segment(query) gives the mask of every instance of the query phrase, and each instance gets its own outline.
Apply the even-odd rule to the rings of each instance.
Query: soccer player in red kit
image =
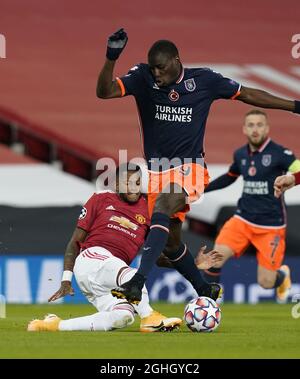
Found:
[[[122,28],[109,37],[105,62],[99,75],[97,86],[97,96],[102,99],[108,99],[131,95],[135,98],[142,130],[143,148],[149,171],[148,203],[151,221],[150,231],[146,240],[139,269],[131,280],[113,291],[113,295],[135,302],[140,301],[143,286],[151,269],[162,251],[171,260],[175,268],[193,285],[199,296],[207,296],[216,300],[221,294],[221,287],[216,283],[208,284],[201,276],[187,247],[181,240],[182,223],[189,208],[189,203],[199,199],[209,181],[209,177],[204,160],[204,139],[206,123],[210,108],[213,102],[219,99],[235,99],[258,107],[280,109],[300,114],[300,101],[293,101],[276,97],[264,91],[246,87],[208,68],[186,68],[182,65],[178,50],[173,41],[163,40],[156,41],[148,51],[148,64],[138,63],[125,75],[119,78],[114,78],[114,65],[128,42],[127,34]],[[163,190],[169,186],[168,192]]]
[[[72,274],[74,273],[79,287],[88,300],[95,306],[98,312],[93,315],[66,320],[62,320],[54,315],[49,315],[43,320],[32,320],[28,326],[28,331],[51,331],[60,330],[64,331],[83,330],[105,331],[125,327],[134,321],[134,314],[137,313],[141,318],[140,330],[144,332],[167,331],[179,326],[183,321],[179,318],[168,318],[153,310],[150,305],[147,291],[144,285],[142,292],[142,299],[138,306],[133,305],[124,300],[117,299],[111,295],[111,289],[129,280],[134,274],[136,270],[128,266],[136,256],[145,239],[150,223],[147,207],[147,201],[141,194],[140,171],[138,167],[133,169],[126,164],[117,169],[116,192],[108,191],[95,194],[91,197],[82,209],[75,231],[66,249],[64,261],[64,271],[60,289],[48,301],[53,301],[73,292],[71,285]],[[214,261],[214,252],[203,255],[204,264],[210,263],[212,265]]]
[[[92,315],[68,320],[61,320],[57,317],[49,316],[44,320],[33,320],[28,327],[29,331],[43,330],[52,327],[56,330],[108,330],[124,327],[133,323],[135,311],[142,317],[141,326],[141,331],[153,331],[165,328],[170,329],[181,324],[181,320],[177,318],[167,318],[151,309],[146,288],[143,288],[142,300],[139,306],[133,306],[126,301],[114,298],[110,293],[111,288],[130,279],[136,271],[128,266],[135,257],[140,247],[143,243],[149,226],[149,220],[146,200],[140,193],[140,180],[138,171],[130,171],[127,179],[127,172],[117,172],[117,178],[121,177],[117,184],[117,193],[107,191],[93,195],[83,207],[74,233],[65,252],[64,270],[61,287],[48,301],[53,301],[67,294],[73,294],[71,283],[72,273],[74,272],[79,287],[88,300],[97,308],[98,312]]]

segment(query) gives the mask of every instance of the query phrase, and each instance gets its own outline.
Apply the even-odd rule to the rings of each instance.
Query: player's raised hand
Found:
[[[222,255],[222,254],[215,250],[212,250],[206,253],[205,254],[206,246],[202,246],[204,247],[201,247],[196,257],[195,258],[195,263],[198,269],[207,270],[212,267],[216,264],[222,261],[223,256]]]
[[[106,57],[110,60],[114,61],[117,60],[125,47],[127,43],[128,39],[127,34],[124,30],[125,29],[121,28],[110,36],[108,39]]]
[[[276,178],[274,184],[274,196],[278,198],[288,189],[293,187],[295,184],[295,179],[294,175],[283,175]]]
[[[62,280],[60,289],[51,296],[48,300],[48,302],[54,301],[69,294],[69,295],[73,296],[74,294],[74,290],[71,285],[71,282],[69,281],[63,281]]]

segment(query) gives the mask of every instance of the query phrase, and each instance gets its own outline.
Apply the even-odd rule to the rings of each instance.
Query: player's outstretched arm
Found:
[[[74,294],[74,289],[73,289],[70,281],[62,281],[59,290],[54,293],[48,300],[48,302],[51,302],[56,300],[67,295],[69,295],[73,296]]]
[[[206,253],[205,254],[206,246],[202,246],[204,247],[201,247],[195,259],[195,263],[198,269],[205,270],[207,270],[223,260],[223,258],[222,254],[215,250],[212,250]]]
[[[248,104],[264,108],[279,109],[289,111],[300,114],[300,101],[295,100],[295,101],[285,99],[277,97],[265,91],[257,89],[245,87],[241,87],[240,95],[236,97],[236,99]]]
[[[126,45],[128,40],[127,34],[122,27],[116,32],[111,35],[108,39],[106,55],[106,59],[103,67],[99,75],[98,79],[96,92],[98,97],[104,99],[112,98],[121,97],[122,95],[121,89],[119,85],[113,78],[113,74],[114,68],[116,61],[119,57]]]
[[[61,283],[61,287],[48,299],[48,302],[54,301],[69,294],[69,295],[74,296],[74,291],[71,284],[73,268],[74,268],[75,260],[79,252],[79,247],[78,243],[84,241],[87,235],[87,232],[77,227],[76,228],[67,246],[64,257],[64,271]]]
[[[205,189],[205,193],[221,189],[226,187],[230,185],[235,182],[238,177],[238,175],[234,176],[229,174],[230,173],[226,173],[217,178],[211,182],[209,184]]]
[[[218,252],[214,250],[213,250],[206,253],[205,254],[206,246],[202,246],[196,256],[195,261],[196,266],[200,269],[209,269],[222,260],[222,255]],[[157,266],[161,267],[170,268],[175,268],[170,260],[163,254],[161,254],[159,258],[156,262]]]
[[[276,178],[274,184],[274,196],[278,198],[287,190],[293,187],[296,183],[295,176],[293,175],[283,175]]]

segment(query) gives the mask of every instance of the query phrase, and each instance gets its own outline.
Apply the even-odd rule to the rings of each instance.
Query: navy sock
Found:
[[[277,274],[275,282],[273,288],[276,288],[280,286],[283,282],[285,278],[285,273],[279,270],[277,270]]]
[[[146,278],[157,260],[159,256],[166,246],[169,234],[169,226],[170,220],[169,216],[159,212],[153,214],[151,221],[150,231],[144,245],[140,251],[142,253],[142,257],[139,269],[138,268],[137,274],[143,275]]]
[[[201,274],[200,271],[194,263],[194,259],[190,252],[182,242],[179,250],[173,253],[168,253],[167,256],[176,270],[182,274],[193,286],[198,294],[202,292],[202,290],[208,287],[208,283],[204,279]]]
[[[221,273],[221,268],[213,268],[213,267],[207,270],[201,270],[202,275],[207,282],[210,283],[214,282],[215,283],[220,283]]]

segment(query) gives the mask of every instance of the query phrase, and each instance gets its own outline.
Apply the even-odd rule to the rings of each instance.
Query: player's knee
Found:
[[[229,247],[225,245],[214,244],[214,250],[215,250],[219,253],[220,257],[220,261],[213,266],[215,268],[219,268],[223,267],[223,266],[227,260],[234,256],[234,254],[233,250]]]
[[[269,289],[274,287],[274,279],[273,277],[265,276],[259,276],[258,279],[258,284],[262,287],[266,289]]]
[[[167,196],[164,196],[167,194],[162,194],[160,195],[159,195],[156,201],[154,209],[154,212],[158,212],[171,216],[172,206],[171,208],[170,199],[169,200]]]
[[[134,316],[132,312],[127,310],[116,310],[112,311],[111,319],[112,319],[111,329],[117,329],[126,327],[130,325],[134,322]]]
[[[158,212],[163,213],[169,216],[169,217],[173,215],[175,213],[181,210],[183,210],[186,204],[185,199],[185,194],[181,193],[162,193],[158,195],[155,205],[154,210],[154,212]]]

